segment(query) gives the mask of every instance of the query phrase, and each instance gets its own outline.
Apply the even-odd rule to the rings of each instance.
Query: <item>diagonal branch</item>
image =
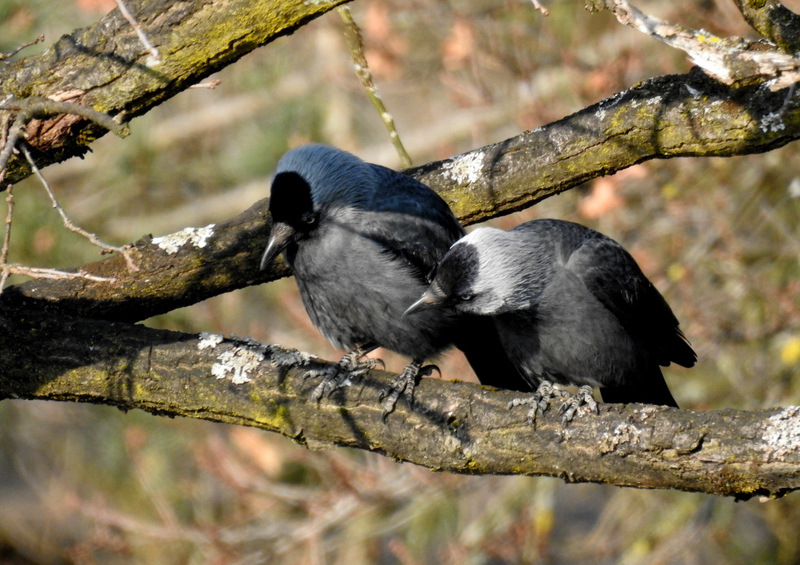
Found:
[[[599,415],[580,415],[565,429],[552,409],[538,418],[535,430],[526,423],[526,410],[508,410],[508,402],[518,394],[465,383],[426,379],[418,387],[413,409],[403,399],[384,424],[378,394],[388,386],[392,375],[377,371],[318,405],[309,399],[316,383],[304,381],[302,368],[276,370],[272,362],[294,358],[309,367],[326,362],[248,340],[222,340],[222,336],[185,334],[120,323],[73,319],[0,308],[0,398],[66,400],[113,405],[125,410],[136,408],[160,415],[189,417],[255,427],[279,433],[313,448],[337,445],[369,450],[439,471],[474,474],[554,475],[570,482],[596,482],[641,488],[670,488],[746,498],[758,495],[778,497],[800,488],[800,407],[748,412],[729,410],[698,412],[639,405],[602,405]]]
[[[756,87],[732,89],[699,73],[655,78],[556,122],[496,144],[474,150],[446,161],[434,162],[406,172],[438,190],[462,222],[470,224],[526,208],[547,197],[646,160],[684,156],[724,156],[763,152],[800,138],[800,104],[797,97]],[[80,281],[40,281],[9,287],[0,298],[0,303],[43,307],[53,312],[117,320],[136,321],[248,285],[266,282],[289,274],[283,264],[261,273],[257,266],[269,233],[268,214],[263,200],[237,217],[213,226],[185,231],[155,242],[146,236],[130,250],[141,272],[130,273],[121,259],[114,257],[81,267],[87,273],[118,278],[118,286]]]
[[[260,46],[290,32],[348,0],[322,0],[311,2],[300,0],[219,0],[213,3],[202,0],[184,0],[177,2],[162,0],[127,0],[126,5],[139,24],[138,32],[144,32],[162,57],[156,66],[149,50],[140,40],[136,31],[117,9],[94,24],[64,36],[42,54],[14,61],[0,68],[0,100],[23,93],[41,98],[60,99],[65,93],[76,94],[72,102],[108,115],[119,116],[126,121],[140,115]],[[106,133],[105,129],[83,116],[61,114],[55,117],[33,121],[28,125],[26,141],[36,150],[37,163],[43,166],[86,153],[90,142]],[[31,174],[26,160],[11,155],[6,176],[1,187],[18,182]]]

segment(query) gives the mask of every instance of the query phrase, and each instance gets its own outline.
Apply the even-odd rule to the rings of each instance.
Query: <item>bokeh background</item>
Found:
[[[267,432],[186,419],[173,420],[92,405],[4,400],[0,405],[0,563],[532,563],[800,563],[800,500],[797,493],[777,501],[740,502],[690,493],[623,489],[602,485],[568,485],[551,478],[451,476],[346,448],[314,452]],[[800,144],[767,153],[733,158],[683,159],[646,163],[595,181],[493,223],[506,228],[533,217],[554,217],[578,221],[609,234],[627,247],[673,307],[701,359],[695,369],[665,371],[678,403],[692,409],[777,407],[800,403]],[[218,73],[219,86],[187,90],[132,123],[133,134],[124,141],[109,135],[92,145],[92,154],[43,170],[74,222],[117,244],[228,219],[268,194],[269,175],[278,157],[291,146],[308,141],[326,141],[393,168],[400,163],[380,120],[352,71],[340,16],[334,11]],[[542,17],[527,0],[361,0],[350,7],[365,36],[368,64],[415,165],[501,140],[560,118],[648,78],[690,69],[684,55],[618,24],[609,13],[588,14],[579,2],[548,0],[549,17]],[[148,326],[232,334],[303,349],[333,360],[341,356],[310,326],[291,278],[227,294],[147,321]],[[11,260],[35,266],[72,267],[97,258],[97,249],[63,228],[36,179],[16,186]],[[41,50],[63,34],[94,21],[115,6],[111,0],[3,0],[0,4],[0,53],[44,33],[46,41],[16,57]],[[726,35],[753,36],[729,1],[682,0],[668,3],[641,1],[639,7],[669,20]],[[473,378],[459,353],[438,360],[445,377]],[[404,360],[380,351],[390,368],[399,371]]]

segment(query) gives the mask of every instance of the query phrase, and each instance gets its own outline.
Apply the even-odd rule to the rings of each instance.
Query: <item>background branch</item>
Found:
[[[774,92],[754,86],[735,89],[721,84],[700,73],[655,78],[553,123],[496,144],[474,150],[448,160],[434,162],[406,171],[439,192],[463,223],[472,224],[524,209],[547,197],[646,160],[684,156],[725,156],[761,152],[778,147],[800,137],[800,98],[785,91]],[[282,263],[262,273],[257,265],[270,231],[265,202],[259,202],[237,217],[213,227],[206,247],[184,244],[177,253],[168,253],[146,237],[136,243],[130,253],[141,272],[130,272],[119,256],[82,266],[81,271],[118,280],[118,285],[73,280],[39,281],[8,287],[0,299],[0,303],[44,307],[53,312],[116,320],[140,320],[232,290],[284,277],[289,273]]]
[[[160,0],[130,0],[125,4],[140,26],[136,30],[116,9],[93,25],[64,36],[42,54],[16,60],[0,68],[0,101],[10,94],[22,92],[45,98],[69,92],[79,92],[73,102],[113,116],[121,115],[126,121],[140,115],[260,46],[292,31],[340,4],[345,0],[324,0],[317,2],[304,2],[300,0],[223,0],[212,5],[200,0],[186,0],[178,3]],[[43,120],[33,120],[28,127],[27,142],[36,150],[35,159],[42,166],[85,154],[90,142],[105,134],[105,130],[86,118],[75,115],[61,115]],[[18,182],[32,173],[24,159],[12,155],[3,186]],[[147,60],[152,56],[136,32],[143,30],[162,58],[156,66]]]

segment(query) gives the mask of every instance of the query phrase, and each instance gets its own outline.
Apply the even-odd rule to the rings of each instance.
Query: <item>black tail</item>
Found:
[[[509,390],[528,392],[532,390],[530,386],[509,359],[502,345],[493,320],[488,317],[468,317],[461,321],[453,340],[454,346],[463,352],[481,384]]]
[[[641,376],[639,382],[631,384],[613,387],[602,387],[600,391],[604,402],[611,403],[638,403],[669,406],[679,408],[668,388],[660,369],[657,365],[649,374]]]

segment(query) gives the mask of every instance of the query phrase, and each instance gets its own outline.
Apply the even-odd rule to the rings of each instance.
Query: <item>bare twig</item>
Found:
[[[693,62],[716,79],[728,84],[749,84],[768,80],[768,87],[773,91],[783,89],[800,80],[800,59],[773,48],[766,48],[761,44],[757,45],[742,39],[732,39],[716,36],[704,30],[696,30],[669,23],[645,14],[629,4],[627,0],[596,0],[591,6],[599,6],[612,12],[620,23],[633,27],[650,36],[688,54]]]
[[[8,187],[6,200],[7,210],[2,250],[0,250],[0,294],[2,294],[9,276],[13,274],[26,276],[38,279],[74,279],[78,278],[98,282],[113,282],[117,279],[88,274],[82,271],[74,272],[61,271],[52,269],[31,267],[7,263],[10,246],[11,231],[14,207],[13,185]]]
[[[117,5],[122,15],[129,23],[136,33],[139,39],[146,49],[150,52],[153,63],[158,63],[162,60],[158,49],[154,47],[142,29],[139,23],[128,10],[123,0],[116,0]]]
[[[354,20],[348,6],[339,6],[338,11],[345,25],[345,35],[350,51],[350,55],[356,74],[374,106],[378,111],[404,167],[411,167],[411,160],[401,141],[392,116],[386,108],[373,81],[371,72],[364,54],[364,45],[360,30]]]
[[[543,16],[548,16],[549,12],[547,8],[537,0],[532,0],[532,3],[535,9],[540,12]]]
[[[101,248],[101,254],[113,251],[120,253],[124,256],[130,270],[135,271],[140,270],[135,264],[130,254],[130,250],[123,247],[113,246],[102,241],[94,234],[79,227],[72,222],[58,202],[48,182],[36,165],[26,145],[22,144],[21,149],[24,155],[28,161],[33,171],[44,187],[51,200],[53,208],[57,210],[62,219],[64,226],[68,229],[86,238],[94,245]]]
[[[210,81],[209,81],[192,85],[188,88],[201,89],[207,89],[212,90],[221,84],[221,79],[215,79]]]
[[[126,137],[130,133],[127,127],[119,123],[109,115],[82,104],[33,96],[21,100],[13,99],[7,100],[0,103],[0,110],[9,110],[18,112],[17,116],[24,124],[33,118],[41,118],[61,114],[71,114],[85,118],[103,127],[122,138]]]
[[[0,172],[5,178],[6,165],[14,152],[18,141],[23,134],[25,125],[29,119],[24,116],[18,115],[11,126],[7,131],[4,137],[4,142],[0,151]]]
[[[3,242],[2,251],[0,251],[0,268],[2,271],[0,274],[0,294],[3,291],[10,272],[7,266],[8,256],[10,245],[10,239],[14,205],[13,194],[13,185],[8,187],[6,200],[7,206],[7,211],[5,231]]]
[[[0,61],[8,59],[12,57],[21,51],[26,48],[44,41],[45,36],[42,34],[32,41],[24,43],[8,53],[0,53]]]
[[[11,274],[26,276],[33,278],[44,279],[82,279],[97,282],[114,282],[117,280],[112,277],[104,277],[90,274],[82,271],[74,272],[64,271],[47,268],[30,267],[17,264],[9,264],[4,267]]]

